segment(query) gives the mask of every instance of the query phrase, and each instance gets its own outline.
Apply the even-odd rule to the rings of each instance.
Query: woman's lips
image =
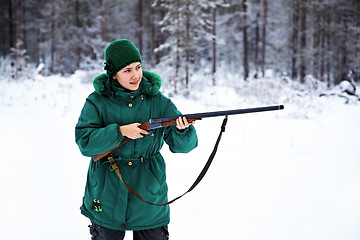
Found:
[[[134,81],[130,81],[130,84],[133,85],[137,85],[138,84],[140,80],[136,80]]]

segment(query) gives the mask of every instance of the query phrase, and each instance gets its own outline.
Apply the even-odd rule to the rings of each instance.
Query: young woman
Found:
[[[161,80],[159,75],[141,69],[141,56],[138,50],[129,40],[122,39],[111,42],[105,51],[105,68],[106,72],[96,77],[93,82],[95,90],[86,100],[75,129],[76,142],[82,154],[91,157],[106,152],[120,144],[124,138],[133,139],[112,153],[124,181],[148,202],[159,203],[167,202],[167,189],[165,167],[165,163],[160,151],[164,143],[168,144],[170,150],[175,153],[186,153],[197,147],[197,137],[195,129],[185,118],[178,118],[175,126],[146,131],[139,128],[141,123],[151,118],[179,115],[181,114],[171,100],[164,96],[159,90],[161,86]],[[85,194],[81,208],[81,213],[91,220],[90,231],[93,240],[116,240],[124,238],[126,230],[133,230],[134,240],[146,239],[157,240],[168,239],[169,206],[155,206],[142,201],[129,191],[111,168],[108,159],[104,158],[96,162],[91,161],[89,166]]]

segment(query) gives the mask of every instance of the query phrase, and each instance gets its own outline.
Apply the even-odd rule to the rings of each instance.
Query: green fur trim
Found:
[[[146,87],[145,91],[150,94],[152,95],[156,95],[159,91],[161,87],[162,81],[160,76],[152,72],[151,72],[144,70],[143,71],[143,75],[150,83],[150,85]]]
[[[109,75],[105,73],[104,73],[102,74],[101,74],[95,77],[93,81],[93,85],[95,89],[95,91],[101,94],[102,93],[104,93],[105,89],[106,82],[109,78]]]

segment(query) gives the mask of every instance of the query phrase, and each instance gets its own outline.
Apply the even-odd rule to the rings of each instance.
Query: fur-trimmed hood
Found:
[[[154,95],[158,94],[161,87],[161,77],[155,73],[144,70],[143,71],[143,76],[142,81],[140,85],[140,90],[144,93],[150,95]],[[93,81],[93,85],[95,89],[96,92],[100,94],[105,96],[108,95],[112,95],[113,89],[114,84],[117,84],[113,80],[108,74],[104,73],[95,77]]]

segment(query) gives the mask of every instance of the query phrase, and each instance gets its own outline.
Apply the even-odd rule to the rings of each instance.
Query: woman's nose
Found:
[[[133,71],[133,76],[131,77],[138,79],[136,78],[140,78],[141,74],[141,72],[139,71]]]

